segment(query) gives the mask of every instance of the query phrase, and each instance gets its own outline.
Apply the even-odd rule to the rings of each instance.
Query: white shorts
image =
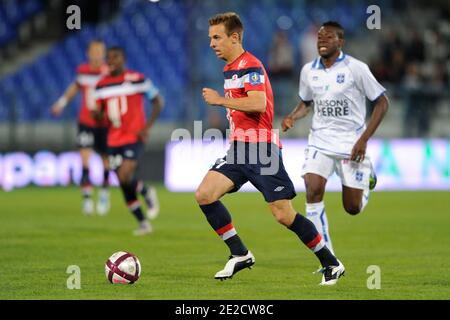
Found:
[[[309,149],[305,149],[305,160],[302,169],[302,177],[308,173],[318,174],[328,180],[331,175],[335,172],[340,178],[343,185],[352,188],[364,190],[369,189],[369,178],[372,170],[372,166],[369,158],[366,156],[363,162],[359,163],[340,156],[333,156],[325,154],[313,148]]]

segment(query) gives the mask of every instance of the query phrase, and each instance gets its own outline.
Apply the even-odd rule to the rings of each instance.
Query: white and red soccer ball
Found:
[[[132,284],[138,280],[141,272],[141,265],[139,260],[134,254],[122,251],[114,253],[106,262],[105,267],[105,273],[108,281],[114,284],[119,283]]]

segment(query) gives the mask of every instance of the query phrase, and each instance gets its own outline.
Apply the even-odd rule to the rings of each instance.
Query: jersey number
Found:
[[[120,96],[120,97],[108,99],[107,106],[107,111],[108,117],[111,122],[113,127],[117,128],[121,127],[121,119],[122,115],[126,114],[128,109],[127,100],[126,96]]]

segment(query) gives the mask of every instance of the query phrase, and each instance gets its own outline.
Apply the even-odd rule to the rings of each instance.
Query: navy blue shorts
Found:
[[[143,147],[144,147],[142,142],[137,142],[132,144],[128,144],[116,147],[108,147],[108,151],[110,166],[111,170],[117,170],[121,165],[123,160],[125,159],[138,161],[139,158],[143,151]]]
[[[293,184],[286,171],[283,163],[281,150],[277,145],[268,143],[255,143],[233,142],[225,157],[219,158],[210,170],[219,172],[229,178],[234,184],[234,188],[229,193],[235,192],[239,190],[244,183],[250,182],[261,192],[268,203],[284,199],[293,199],[296,195]]]
[[[104,127],[92,127],[84,125],[80,123],[78,124],[77,145],[78,148],[88,148],[93,149],[97,152],[101,154],[107,154],[107,138],[108,128]]]

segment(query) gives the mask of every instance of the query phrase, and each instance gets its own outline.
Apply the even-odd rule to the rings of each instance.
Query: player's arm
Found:
[[[91,113],[92,118],[99,122],[103,120],[104,118],[105,110],[103,102],[99,100],[97,100],[94,109],[90,110],[90,115]]]
[[[151,99],[152,106],[152,110],[149,118],[144,129],[139,134],[143,142],[146,142],[148,138],[150,130],[154,124],[154,123],[159,116],[164,106],[164,99],[161,94],[157,94],[152,98]]]
[[[374,103],[374,107],[372,115],[367,125],[366,129],[362,134],[360,138],[353,147],[350,160],[360,162],[364,160],[366,151],[367,143],[370,138],[374,133],[383,119],[388,109],[389,103],[387,96],[384,94],[385,89],[376,79],[371,72],[367,64],[361,63],[356,63],[351,67],[356,80],[356,84],[369,100],[370,100]]]
[[[219,106],[235,110],[252,113],[264,113],[266,110],[266,95],[264,91],[247,91],[247,97],[235,98],[230,98],[221,96],[217,91],[209,88],[203,88],[203,97],[206,103],[210,105]]]
[[[52,106],[51,111],[54,116],[59,116],[62,112],[66,106],[75,96],[78,92],[79,91],[79,87],[76,81],[75,81],[71,83],[62,96],[58,99],[56,103]]]
[[[146,125],[146,129],[148,132],[153,125],[156,120],[159,116],[164,106],[164,101],[163,97],[159,94],[158,94],[151,100],[152,106],[152,111],[150,115],[149,119]]]
[[[372,136],[375,132],[382,121],[388,109],[389,105],[389,101],[386,95],[382,94],[375,102],[374,108],[366,129],[361,136],[352,149],[351,160],[361,162],[364,160],[368,141]]]
[[[308,83],[308,73],[311,68],[307,65],[303,66],[300,73],[299,90],[298,94],[301,100],[299,103],[289,115],[282,120],[282,131],[285,132],[293,127],[297,120],[303,118],[311,111],[313,99],[313,94],[311,89]]]
[[[94,102],[94,108],[90,109],[89,111],[92,118],[99,122],[103,120],[106,112],[106,100],[102,98],[100,94],[100,90],[101,86],[97,85],[93,94]]]
[[[300,102],[289,115],[285,117],[282,121],[282,131],[285,132],[293,127],[296,121],[299,119],[303,118],[311,111],[312,101],[300,101]]]

